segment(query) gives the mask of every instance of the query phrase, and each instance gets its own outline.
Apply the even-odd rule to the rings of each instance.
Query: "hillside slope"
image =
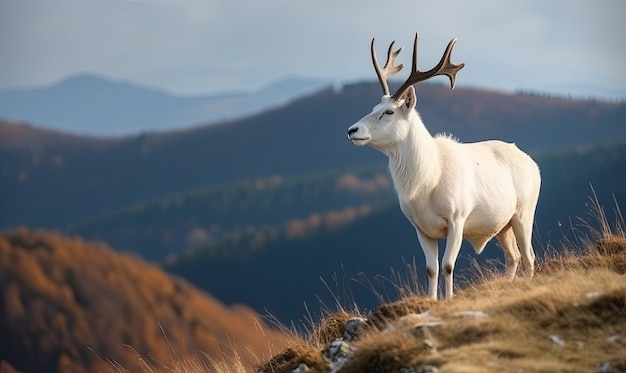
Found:
[[[164,367],[172,364],[172,348],[181,354],[192,356],[200,351],[213,358],[232,357],[235,352],[247,364],[269,353],[271,345],[275,348],[282,345],[284,338],[266,327],[257,314],[243,306],[227,307],[181,280],[169,276],[159,269],[130,256],[118,254],[102,244],[92,244],[50,233],[18,230],[0,234],[0,361],[5,361],[22,372],[90,372],[115,370],[112,361],[128,367],[140,363],[139,355]]]
[[[136,203],[147,201],[169,194],[213,184],[240,180],[292,175],[335,169],[345,169],[384,161],[384,156],[372,149],[355,148],[345,136],[346,128],[368,112],[380,101],[380,87],[374,83],[348,85],[340,92],[329,90],[296,101],[286,106],[257,115],[221,125],[204,126],[185,131],[148,134],[120,139],[101,145],[90,147],[50,143],[36,149],[17,147],[13,143],[24,143],[17,137],[3,138],[4,126],[0,125],[0,204],[5,210],[0,216],[0,227],[23,225],[51,228],[57,228]],[[626,103],[611,103],[557,99],[518,94],[514,95],[473,89],[460,89],[453,91],[446,87],[426,84],[418,88],[419,101],[417,108],[431,133],[449,132],[465,142],[496,138],[515,142],[526,150],[554,150],[618,140],[626,137],[622,125],[626,119]]]
[[[308,372],[312,373],[403,372],[469,373],[532,372],[626,372],[626,237],[621,229],[617,235],[604,232],[593,241],[585,242],[584,248],[568,247],[575,252],[553,257],[545,257],[533,279],[520,278],[512,282],[484,271],[482,279],[456,294],[454,298],[436,302],[416,294],[410,277],[406,283],[396,283],[403,296],[399,301],[382,305],[370,313],[343,309],[328,312],[325,319],[313,326],[304,338],[265,363],[258,371],[266,373]]]

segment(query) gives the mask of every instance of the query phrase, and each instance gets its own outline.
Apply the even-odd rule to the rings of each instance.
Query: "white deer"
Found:
[[[515,145],[496,140],[462,144],[449,136],[431,136],[414,108],[417,100],[413,85],[437,75],[447,75],[454,90],[456,73],[466,64],[451,64],[450,57],[456,39],[451,40],[439,63],[429,71],[422,72],[417,69],[417,49],[418,37],[416,33],[413,52],[412,69],[410,76],[394,94],[390,95],[387,78],[401,70],[403,65],[394,66],[396,58],[403,48],[393,51],[393,41],[389,47],[387,61],[382,70],[377,63],[373,38],[371,45],[372,60],[384,93],[380,104],[374,107],[373,111],[348,128],[348,136],[356,146],[369,145],[389,157],[389,167],[402,212],[413,225],[425,256],[428,276],[428,295],[437,300],[439,268],[438,239],[446,239],[442,268],[445,279],[446,297],[453,297],[453,270],[464,238],[471,243],[477,254],[481,253],[488,242],[495,236],[504,251],[506,271],[511,280],[515,277],[521,257],[528,276],[533,276],[535,255],[531,242],[534,216],[541,184],[539,169],[536,163]]]

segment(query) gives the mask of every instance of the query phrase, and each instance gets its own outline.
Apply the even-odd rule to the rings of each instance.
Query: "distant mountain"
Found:
[[[234,359],[233,350],[248,364],[270,353],[270,345],[276,348],[284,345],[284,337],[266,326],[259,316],[247,307],[240,305],[227,307],[187,283],[133,257],[116,253],[104,245],[91,243],[50,233],[24,230],[0,233],[0,360],[23,372],[91,372],[120,371],[114,363],[131,370],[139,369],[141,358],[168,366],[182,363],[184,358],[206,354],[210,358],[219,360],[223,357]]]
[[[46,128],[82,134],[105,136],[116,136],[185,128],[192,126],[239,118],[282,105],[301,96],[313,93],[329,85],[328,81],[295,77],[275,82],[258,91],[242,92],[233,92],[201,96],[178,96],[124,81],[120,81],[95,75],[84,74],[72,77],[52,86],[43,88],[23,89],[0,92],[0,119],[32,123]]]
[[[384,162],[384,156],[373,149],[356,147],[345,137],[346,128],[368,112],[380,99],[380,86],[376,83],[363,83],[346,86],[340,91],[328,89],[297,100],[285,106],[228,123],[199,127],[189,130],[149,134],[113,139],[78,138],[48,131],[37,134],[34,128],[13,123],[0,124],[0,227],[20,225],[59,228],[129,206],[173,194],[214,184],[276,176],[288,176],[333,170],[344,170]],[[465,142],[497,138],[516,143],[526,151],[557,150],[625,139],[626,103],[569,100],[520,94],[509,94],[473,89],[460,89],[453,91],[444,86],[424,84],[418,90],[418,110],[431,133],[448,132]]]

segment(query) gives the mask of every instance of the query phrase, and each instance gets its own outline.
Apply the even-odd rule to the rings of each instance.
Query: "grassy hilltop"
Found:
[[[626,237],[622,218],[618,213],[618,224],[611,230],[602,209],[596,211],[597,222],[590,235],[565,244],[564,251],[541,259],[534,279],[520,278],[510,282],[501,275],[478,267],[479,280],[456,293],[454,298],[436,302],[419,295],[410,278],[397,286],[402,296],[398,301],[382,305],[369,314],[362,314],[358,309],[329,312],[324,320],[313,327],[308,335],[263,365],[259,371],[276,373],[287,372],[405,372],[626,372]]]
[[[411,273],[395,279],[400,298],[394,302],[383,304],[369,313],[360,312],[359,307],[328,309],[322,321],[304,326],[305,333],[295,331],[295,327],[282,327],[290,345],[271,359],[247,366],[237,362],[222,361],[216,370],[201,366],[164,371],[238,373],[251,371],[269,373],[312,372],[392,372],[413,373],[440,372],[626,372],[626,232],[618,209],[618,223],[612,228],[602,210],[595,211],[597,221],[588,227],[590,232],[564,244],[562,248],[540,259],[535,278],[518,278],[511,282],[488,268],[476,268],[477,280],[456,292],[453,299],[435,301],[425,298],[418,288]]]

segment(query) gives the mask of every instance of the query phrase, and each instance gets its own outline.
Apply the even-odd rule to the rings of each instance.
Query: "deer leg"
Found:
[[[525,216],[514,216],[511,222],[512,226],[521,254],[524,266],[524,271],[529,278],[532,278],[534,274],[534,270],[535,254],[532,245],[533,214],[528,214]]]
[[[448,231],[445,250],[443,260],[443,267],[446,289],[446,298],[451,298],[453,295],[453,273],[456,260],[460,251],[463,235],[463,221],[450,221],[448,227]]]
[[[437,240],[427,236],[418,229],[417,230],[417,236],[425,256],[428,278],[428,293],[429,297],[436,300],[437,299],[439,267]]]
[[[511,281],[515,277],[520,260],[521,256],[512,227],[508,225],[500,231],[496,237],[504,253],[506,269],[506,273]]]

